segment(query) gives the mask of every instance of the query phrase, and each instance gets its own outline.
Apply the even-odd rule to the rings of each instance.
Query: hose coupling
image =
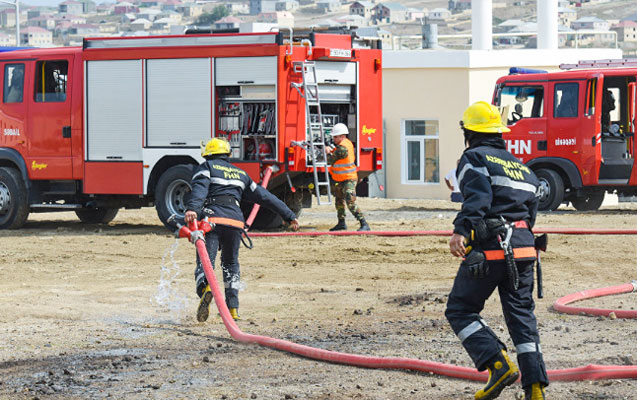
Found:
[[[637,292],[637,280],[633,280],[631,283],[633,287],[633,292]]]

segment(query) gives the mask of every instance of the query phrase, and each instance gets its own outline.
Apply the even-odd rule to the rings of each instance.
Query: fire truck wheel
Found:
[[[17,229],[23,226],[27,219],[29,213],[29,209],[27,191],[26,187],[18,170],[10,167],[0,167],[0,229]]]
[[[598,210],[604,200],[605,192],[594,192],[590,193],[587,193],[581,196],[575,197],[570,200],[572,204],[576,210],[581,211],[591,211]]]
[[[118,208],[87,208],[74,211],[78,217],[83,223],[96,224],[106,224],[110,222],[114,219],[117,214],[119,210]]]
[[[548,169],[540,169],[535,171],[540,183],[540,194],[538,207],[540,211],[552,211],[557,209],[564,199],[564,185],[561,176],[555,171]]]
[[[158,181],[155,190],[155,204],[158,216],[164,225],[169,229],[174,230],[175,226],[167,222],[171,215],[176,215],[177,219],[183,219],[185,212],[185,198],[191,190],[190,182],[193,172],[193,165],[181,164],[170,168],[163,173]]]

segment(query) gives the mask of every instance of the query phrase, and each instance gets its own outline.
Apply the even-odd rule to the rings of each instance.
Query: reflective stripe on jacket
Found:
[[[348,157],[336,160],[330,168],[330,173],[333,180],[339,182],[347,180],[357,180],[358,178],[356,170],[355,155],[353,144],[349,139],[345,138],[340,144],[340,146],[344,146],[347,150],[347,156]]]

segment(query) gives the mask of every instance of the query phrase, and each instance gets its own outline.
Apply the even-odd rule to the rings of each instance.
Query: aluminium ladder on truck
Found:
[[[312,61],[304,61],[300,62],[294,62],[294,71],[301,74],[303,79],[301,83],[292,83],[292,86],[298,90],[301,96],[305,98],[307,137],[306,150],[308,157],[307,165],[313,167],[313,173],[315,189],[315,194],[319,205],[326,204],[331,204],[331,193],[327,159],[324,122],[321,112],[318,83],[316,71],[316,64]],[[325,187],[326,191],[327,201],[321,201],[321,187]]]

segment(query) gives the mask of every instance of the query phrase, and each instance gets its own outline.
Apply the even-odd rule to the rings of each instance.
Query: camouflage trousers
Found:
[[[337,216],[339,220],[344,220],[346,215],[345,208],[347,206],[354,217],[359,221],[364,219],[364,215],[356,203],[356,190],[357,180],[345,180],[347,181],[336,182],[332,181],[331,189],[335,199],[335,207],[337,211]]]

